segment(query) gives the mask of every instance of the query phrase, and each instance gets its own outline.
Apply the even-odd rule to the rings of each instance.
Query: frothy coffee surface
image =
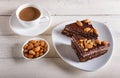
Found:
[[[22,10],[21,11],[19,14],[20,19],[26,21],[31,21],[37,19],[40,15],[40,11],[37,9],[33,7],[28,7],[26,8],[25,8]]]

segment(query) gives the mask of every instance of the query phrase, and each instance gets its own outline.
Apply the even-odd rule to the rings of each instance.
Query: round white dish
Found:
[[[99,39],[104,40],[108,40],[106,41],[110,42],[110,48],[107,53],[99,57],[93,59],[86,62],[79,62],[79,60],[77,56],[71,46],[71,38],[66,36],[61,33],[62,30],[64,29],[65,25],[75,22],[76,21],[69,21],[71,22],[67,22],[59,25],[53,29],[52,36],[53,44],[58,54],[66,63],[70,64],[70,65],[82,70],[89,71],[94,71],[102,67],[107,63],[110,58],[112,54],[113,46],[113,41],[111,33],[108,27],[104,24],[96,21],[92,21],[92,23],[93,27],[97,29],[99,33]]]
[[[22,56],[26,59],[29,60],[33,60],[40,59],[46,55],[46,53],[47,55],[50,49],[50,47],[48,41],[42,38],[36,38],[38,37],[34,38],[33,38],[26,41],[23,45],[21,51]],[[44,40],[46,43],[48,47],[46,52],[41,56],[36,58],[31,59],[24,56],[24,52],[23,51],[24,49],[23,48],[25,45],[26,44],[31,40]]]
[[[40,24],[39,26],[33,26],[32,28],[32,26],[28,28],[23,27],[22,24],[21,25],[17,19],[16,14],[15,16],[15,12],[12,14],[9,20],[9,24],[11,29],[17,34],[25,36],[35,36],[41,34],[46,31],[49,27],[51,23],[51,17],[48,11],[42,8],[43,10],[43,16],[47,16],[49,20],[41,23]]]

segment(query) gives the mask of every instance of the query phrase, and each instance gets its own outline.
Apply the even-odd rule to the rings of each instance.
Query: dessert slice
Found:
[[[72,35],[71,41],[71,45],[78,57],[80,62],[84,62],[89,60],[100,56],[106,53],[107,53],[108,49],[109,49],[110,45],[107,41],[101,41],[97,39],[88,39],[77,35],[77,37],[75,34],[73,37]]]
[[[96,29],[94,28],[93,27],[90,20],[88,19],[82,21],[78,21],[74,23],[64,26],[66,27],[62,30],[62,34],[66,35],[70,37],[72,37],[74,35],[80,35],[84,37],[93,39],[93,38],[97,39],[98,35],[98,33]]]

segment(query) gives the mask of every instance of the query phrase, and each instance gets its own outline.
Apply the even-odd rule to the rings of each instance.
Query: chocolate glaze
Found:
[[[97,39],[98,35],[94,33],[91,33],[87,32],[89,33],[84,32],[84,28],[89,27],[94,29],[91,23],[91,25],[90,25],[86,23],[85,24],[82,20],[81,22],[83,23],[83,26],[82,27],[77,25],[78,24],[74,23],[67,25],[66,26],[62,32],[64,34],[70,37],[74,35],[74,34],[84,36],[82,37],[93,38]],[[67,33],[66,34],[66,32],[67,32]]]

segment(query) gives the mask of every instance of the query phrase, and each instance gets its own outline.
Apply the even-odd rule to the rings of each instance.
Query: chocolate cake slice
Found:
[[[81,21],[78,21],[74,23],[64,26],[66,27],[62,30],[62,34],[66,35],[70,37],[72,37],[74,35],[80,35],[84,37],[94,39],[92,38],[97,39],[98,35],[98,33],[96,29],[94,28],[93,27],[90,20],[88,19],[85,20]]]
[[[89,60],[100,56],[106,53],[107,53],[108,50],[110,46],[110,45],[111,44],[106,41],[101,41],[97,39],[89,39],[82,37],[78,35],[76,36],[75,34],[73,37],[72,35],[71,41],[71,45],[78,57],[80,62],[84,62]]]

